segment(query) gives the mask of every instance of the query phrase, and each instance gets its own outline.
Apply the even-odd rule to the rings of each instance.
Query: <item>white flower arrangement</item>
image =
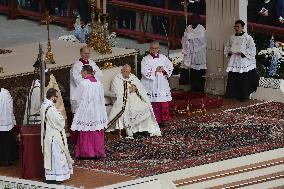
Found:
[[[110,47],[115,47],[118,42],[119,39],[115,38],[117,37],[115,32],[113,32],[108,36],[107,40],[108,40],[110,45],[112,46]]]
[[[172,61],[173,62],[176,64],[181,64],[183,61],[183,53],[181,52],[175,52],[177,53],[173,53],[169,54],[169,57]]]
[[[280,63],[284,61],[284,52],[282,47],[277,46],[275,47],[270,48],[270,47],[265,50],[261,50],[258,54],[259,55],[264,55],[266,59],[267,58],[272,58],[270,57],[275,56],[279,64]]]
[[[283,65],[284,59],[284,48],[283,44],[279,42],[275,42],[273,37],[272,37],[268,48],[264,50],[261,50],[257,55],[259,56],[257,57],[258,63],[258,68],[262,77],[269,78],[276,78],[274,79],[283,78],[284,76],[284,63]]]
[[[61,36],[57,39],[60,40],[61,40],[69,42],[79,42],[79,40],[73,35],[64,35],[62,36]]]

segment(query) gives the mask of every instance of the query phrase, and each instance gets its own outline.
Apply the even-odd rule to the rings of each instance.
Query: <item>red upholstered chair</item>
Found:
[[[204,104],[205,109],[212,109],[217,108],[223,106],[223,99],[220,99],[208,97],[203,97],[205,98],[197,99],[193,99],[191,102],[193,110],[194,109],[198,109],[202,108],[203,104]]]
[[[207,96],[206,94],[199,92],[173,92],[172,94],[172,98],[175,99],[184,100],[188,100],[186,101],[190,100],[190,101],[197,98],[202,98]]]

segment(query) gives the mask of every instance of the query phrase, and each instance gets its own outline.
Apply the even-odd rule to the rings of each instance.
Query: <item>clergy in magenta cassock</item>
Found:
[[[85,46],[80,49],[80,53],[81,57],[76,61],[70,71],[70,98],[72,99],[77,87],[79,86],[80,82],[84,80],[81,75],[81,71],[83,66],[85,65],[89,65],[93,68],[94,72],[94,77],[95,75],[96,80],[101,81],[102,77],[102,72],[93,60],[90,59],[90,49],[86,46]],[[74,106],[71,101],[71,109],[74,114]]]
[[[40,113],[42,122],[41,123],[41,143],[44,160],[45,176],[47,183],[60,182],[69,179],[73,171],[72,165],[73,161],[70,155],[68,148],[66,134],[64,129],[65,125],[65,121],[64,117],[60,114],[62,107],[56,109],[55,104],[58,98],[58,91],[53,88],[49,88],[46,93],[46,98],[41,107]]]
[[[75,156],[78,158],[98,158],[105,157],[104,136],[104,129],[107,125],[108,120],[105,105],[104,93],[102,84],[93,75],[93,68],[89,65],[84,65],[81,72],[84,79],[76,89],[73,96],[71,100],[74,106],[75,113],[71,128],[72,131],[79,131],[79,134],[75,151]]]
[[[109,117],[108,131],[112,131],[116,129],[126,129],[126,132],[129,137],[133,137],[133,134],[147,132],[151,136],[161,136],[161,132],[155,117],[151,104],[144,88],[139,80],[135,75],[131,74],[131,67],[127,64],[122,67],[121,73],[117,74],[113,79],[111,85],[111,92],[113,92],[116,98],[111,111]]]
[[[12,131],[12,130],[16,123],[15,118],[13,111],[13,100],[8,90],[5,89],[0,87],[0,162],[2,162],[6,165],[8,166],[12,164],[12,162],[16,160],[17,156],[17,151],[16,140]]]
[[[141,63],[141,69],[142,77],[141,82],[145,89],[152,105],[156,119],[160,127],[163,127],[164,123],[169,120],[170,116],[169,115],[169,102],[172,100],[170,88],[169,84],[168,79],[171,75],[173,70],[173,66],[170,60],[164,55],[159,53],[159,42],[152,42],[150,45],[150,54],[144,57]]]

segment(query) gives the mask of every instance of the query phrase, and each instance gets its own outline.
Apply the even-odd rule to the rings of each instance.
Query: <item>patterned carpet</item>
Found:
[[[284,118],[284,104],[268,102],[270,103],[262,103],[247,107],[238,109],[230,110],[215,114],[211,114],[193,118],[176,120],[169,123],[167,127],[162,130],[163,137],[156,137],[133,140],[129,139],[113,140],[107,140],[106,145],[107,157],[103,160],[84,160],[76,161],[75,166],[111,172],[126,175],[140,177],[144,177],[205,164],[255,153],[284,147],[284,140],[283,133],[284,123],[279,120]]]

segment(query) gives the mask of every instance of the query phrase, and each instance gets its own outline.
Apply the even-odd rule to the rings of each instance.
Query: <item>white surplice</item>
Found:
[[[109,129],[106,131],[112,131],[116,129],[120,130],[125,128],[128,136],[132,137],[134,133],[147,131],[152,136],[161,136],[161,132],[159,128],[158,124],[155,119],[151,104],[144,88],[137,77],[131,74],[128,79],[123,78],[122,74],[120,73],[113,78],[111,85],[111,91],[115,94],[116,98],[109,116]],[[136,86],[137,90],[138,91],[130,93],[128,88],[132,85],[131,84]]]
[[[84,80],[81,75],[81,71],[84,64],[79,60],[77,60],[74,64],[70,71],[70,97],[72,100],[75,90],[76,92],[76,89],[83,80]],[[102,81],[102,76],[103,76],[102,72],[93,60],[89,59],[89,63],[88,65],[92,66],[92,67],[95,72],[95,77],[98,81]],[[71,101],[71,109],[73,113],[75,113],[74,108],[74,106]]]
[[[88,79],[84,79],[76,89],[71,99],[75,113],[71,128],[72,131],[99,131],[105,128],[108,122],[106,109],[105,105],[104,92],[103,87],[100,81],[92,82]]]
[[[154,58],[150,55],[145,56],[142,60],[141,65],[141,69],[142,77],[141,82],[145,89],[150,99],[150,102],[167,102],[172,100],[168,79],[171,75],[173,70],[173,65],[171,61],[164,55],[160,53],[158,58]],[[157,72],[156,74],[156,69],[158,66],[162,66],[167,74],[167,76],[166,77],[163,73]]]
[[[41,120],[45,120],[41,124],[41,143],[44,160],[45,175],[47,180],[51,180],[62,181],[70,178],[70,175],[73,173],[72,164],[73,161],[70,155],[68,148],[66,134],[64,129],[65,125],[65,119],[61,114],[56,108],[53,102],[47,99],[46,98],[41,107]]]
[[[184,65],[189,68],[195,69],[196,70],[207,69],[206,64],[206,42],[205,29],[202,25],[198,24],[196,28],[193,28],[192,25],[189,25],[186,30],[182,39],[182,43],[184,59]]]
[[[246,33],[245,33],[241,36],[234,36],[236,35],[231,36],[225,47],[224,52],[224,53],[227,57],[230,51],[237,51],[239,48],[239,52],[243,54],[245,57],[241,57],[241,55],[233,54],[230,56],[229,61],[227,68],[227,72],[236,72],[240,73],[247,72],[256,68],[256,58],[255,60],[256,53],[256,49],[254,41],[252,37]]]
[[[8,90],[4,89],[5,88],[0,88],[0,131],[9,131],[13,128],[16,123],[15,118],[13,111],[13,100]]]
[[[28,122],[28,120],[27,116],[29,115],[29,123],[32,124],[39,124],[41,123],[40,114],[41,103],[40,99],[41,93],[40,84],[40,80],[37,79],[32,82],[32,85],[28,94],[26,102],[25,114],[24,115],[23,123],[25,126]],[[29,102],[30,104],[30,108],[28,111]]]

